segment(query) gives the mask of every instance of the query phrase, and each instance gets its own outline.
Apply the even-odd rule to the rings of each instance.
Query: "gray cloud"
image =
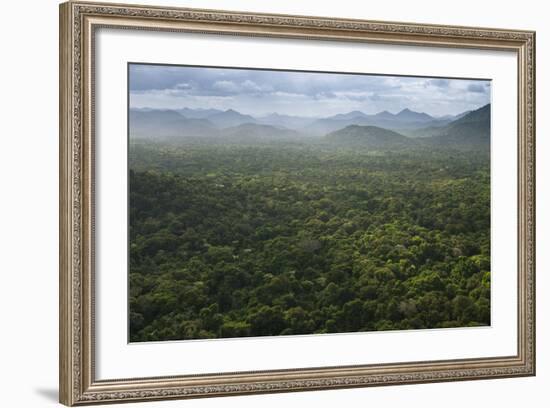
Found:
[[[487,86],[486,88],[485,84],[480,84],[472,83],[470,84],[469,84],[467,89],[469,92],[478,93],[483,93],[487,92]]]
[[[260,115],[273,112],[298,115],[323,116],[355,110],[361,110],[367,113],[374,113],[384,110],[397,112],[405,108],[426,112],[433,115],[455,114],[467,110],[476,108],[490,102],[490,81],[436,78],[429,78],[302,72],[150,65],[131,64],[130,69],[130,102],[132,107],[177,108],[184,107],[199,108],[235,109],[249,114]]]
[[[449,86],[450,82],[450,80],[449,79],[437,78],[439,79],[434,79],[426,81],[426,86],[432,86],[440,88],[446,88]]]

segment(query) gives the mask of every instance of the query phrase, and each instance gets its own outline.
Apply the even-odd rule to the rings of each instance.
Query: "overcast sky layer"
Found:
[[[322,117],[359,110],[369,114],[386,110],[395,114],[405,108],[435,116],[452,115],[480,107],[490,102],[490,81],[453,79],[303,72],[174,66],[131,64],[129,71],[130,107],[135,108],[157,108],[161,109],[198,108],[234,109],[242,113],[260,116],[275,112],[281,114]]]

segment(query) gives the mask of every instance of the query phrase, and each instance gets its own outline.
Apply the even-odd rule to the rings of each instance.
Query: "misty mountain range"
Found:
[[[354,111],[323,118],[315,118],[277,114],[255,117],[230,109],[223,111],[215,109],[194,109],[186,108],[174,110],[143,109],[130,109],[129,118],[130,136],[134,139],[177,141],[181,139],[212,140],[233,143],[242,143],[284,140],[295,140],[301,137],[315,138],[331,143],[335,142],[354,145],[359,144],[373,148],[388,148],[430,144],[444,146],[468,147],[489,146],[490,134],[490,103],[476,110],[464,112],[454,116],[433,117],[425,113],[404,109],[396,114],[385,111],[374,114],[366,114],[360,111]]]

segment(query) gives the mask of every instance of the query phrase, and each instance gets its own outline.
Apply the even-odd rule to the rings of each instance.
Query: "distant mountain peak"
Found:
[[[347,113],[339,114],[337,114],[328,118],[329,119],[340,120],[344,120],[358,118],[365,118],[369,115],[367,115],[363,112],[358,110],[354,110]]]
[[[187,118],[203,119],[207,118],[212,115],[223,112],[221,110],[209,108],[210,109],[202,108],[195,108],[195,109],[184,107],[176,110],[176,111]]]
[[[386,110],[379,112],[374,115],[374,117],[381,118],[393,118],[396,116],[390,112]]]
[[[477,109],[469,111],[467,114],[451,122],[451,124],[471,122],[484,122],[490,125],[490,120],[491,104],[489,103]]]
[[[207,119],[187,118],[176,111],[172,110],[159,110],[141,111],[131,110],[129,119],[130,137],[140,139],[163,140],[174,140],[182,137],[211,135],[217,133],[212,124]]]
[[[403,115],[414,114],[421,115],[425,115],[430,116],[422,112],[420,112],[414,111],[408,108],[403,108],[399,113],[398,111],[397,116]]]
[[[227,110],[208,116],[208,119],[218,127],[223,128],[234,126],[244,123],[250,122],[253,123],[257,121],[251,116],[243,114],[233,109],[227,109]]]
[[[402,110],[396,115],[395,116],[400,119],[404,119],[409,120],[423,122],[421,121],[425,121],[425,122],[434,120],[435,119],[431,116],[423,112],[417,112],[412,110],[408,108],[406,108]]]
[[[439,129],[438,134],[425,140],[429,142],[441,145],[448,145],[461,148],[468,147],[485,148],[490,146],[491,126],[491,105],[487,104],[477,109],[473,110],[465,115],[451,122],[446,126]]]

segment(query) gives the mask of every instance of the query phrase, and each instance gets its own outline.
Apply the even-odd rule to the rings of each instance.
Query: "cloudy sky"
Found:
[[[452,79],[385,76],[236,69],[130,64],[129,72],[130,106],[134,108],[151,108],[174,109],[186,107],[199,108],[233,109],[242,113],[259,116],[275,112],[282,114],[322,117],[357,110],[367,113],[377,113],[384,110],[396,113],[406,108],[436,116],[459,113],[480,107],[490,102],[490,81]]]

